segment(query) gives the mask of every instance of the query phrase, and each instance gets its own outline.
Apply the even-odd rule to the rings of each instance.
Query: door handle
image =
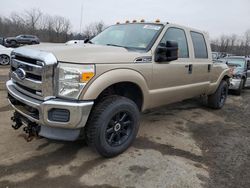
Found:
[[[208,64],[208,72],[211,72],[211,64]]]
[[[188,66],[188,73],[191,74],[192,74],[193,70],[193,66],[194,65],[190,64]]]

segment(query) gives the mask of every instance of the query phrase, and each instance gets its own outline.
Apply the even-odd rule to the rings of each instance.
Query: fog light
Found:
[[[49,109],[48,116],[49,121],[60,122],[69,122],[70,118],[70,114],[69,110],[63,109],[58,109],[54,108],[50,110]]]

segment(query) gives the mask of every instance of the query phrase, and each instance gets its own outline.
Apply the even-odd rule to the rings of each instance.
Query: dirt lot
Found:
[[[15,132],[11,127],[10,119],[12,111],[6,100],[6,94],[5,90],[0,90],[0,187],[26,187],[42,187],[150,187],[205,187],[226,187],[250,187],[250,125],[249,121],[250,113],[250,90],[245,90],[241,97],[230,95],[225,108],[219,111],[215,111],[204,107],[196,100],[190,100],[164,107],[142,115],[142,121],[139,134],[135,143],[124,154],[112,159],[103,159],[95,153],[82,142],[58,142],[45,139],[37,139],[29,143],[25,141],[21,130]],[[3,75],[0,79],[7,79]]]

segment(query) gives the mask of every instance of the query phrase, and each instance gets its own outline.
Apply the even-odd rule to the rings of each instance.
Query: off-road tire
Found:
[[[208,105],[210,108],[217,109],[221,109],[224,105],[226,101],[228,94],[228,87],[229,87],[227,82],[224,80],[222,80],[219,86],[214,94],[208,96]]]
[[[120,154],[126,150],[132,143],[136,137],[139,127],[139,122],[140,114],[137,105],[131,100],[127,98],[119,96],[110,96],[105,98],[97,104],[94,107],[91,113],[85,128],[85,137],[87,144],[93,148],[101,155],[108,158],[116,156]],[[110,139],[112,139],[108,137],[108,130],[111,129],[117,134],[119,134],[114,131],[116,126],[112,129],[111,123],[115,124],[114,117],[117,118],[116,114],[123,113],[127,113],[127,117],[131,119],[129,127],[131,127],[130,131],[123,135],[123,143],[120,145],[111,145]],[[120,136],[115,135],[113,139],[115,144],[115,136],[117,137],[117,140],[121,139],[121,133]],[[125,130],[124,126],[126,122],[124,122],[120,131]],[[125,139],[126,135],[128,137]]]

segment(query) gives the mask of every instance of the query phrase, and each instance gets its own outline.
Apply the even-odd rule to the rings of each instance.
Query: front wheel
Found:
[[[228,94],[228,83],[224,80],[222,80],[218,88],[215,93],[209,96],[208,97],[208,106],[215,109],[221,109],[224,105],[226,101]]]
[[[10,57],[6,55],[0,55],[0,65],[6,65],[10,64]]]
[[[127,98],[119,96],[111,96],[106,98],[102,101],[97,104],[92,111],[85,130],[86,134],[87,143],[91,146],[101,155],[105,157],[113,157],[120,154],[126,150],[132,143],[136,137],[139,127],[139,111],[137,105],[131,100]]]

